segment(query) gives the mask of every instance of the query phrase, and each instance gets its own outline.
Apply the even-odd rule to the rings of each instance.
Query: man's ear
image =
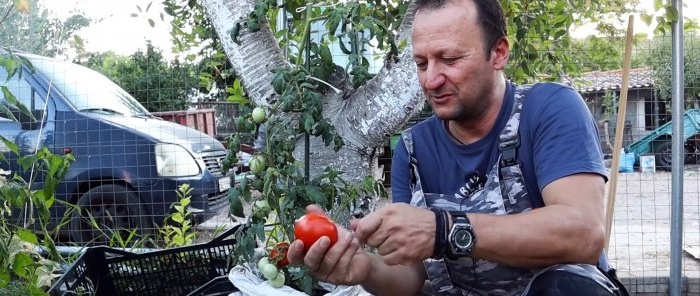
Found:
[[[508,61],[509,57],[509,41],[507,37],[501,37],[495,44],[491,51],[491,55],[494,69],[499,70],[504,70]]]

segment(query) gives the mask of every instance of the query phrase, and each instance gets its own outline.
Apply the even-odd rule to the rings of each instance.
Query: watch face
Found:
[[[459,229],[459,230],[455,232],[454,241],[456,245],[460,248],[468,248],[471,246],[473,239],[471,234],[468,230],[464,229]]]

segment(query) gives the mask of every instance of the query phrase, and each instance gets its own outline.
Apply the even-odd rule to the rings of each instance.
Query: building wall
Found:
[[[653,97],[651,88],[636,88],[629,90],[627,99],[623,139],[622,145],[625,146],[642,138],[651,132],[658,124],[655,124],[651,112],[656,112],[650,108]],[[612,110],[605,110],[604,103],[605,91],[596,92],[582,93],[584,99],[594,118],[598,123],[604,153],[609,153],[615,140],[615,134],[618,108],[616,107]],[[619,101],[619,90],[613,90]]]

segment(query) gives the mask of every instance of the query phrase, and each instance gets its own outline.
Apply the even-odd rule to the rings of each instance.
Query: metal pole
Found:
[[[283,6],[285,1],[281,0],[277,0],[277,5],[279,8],[276,21],[276,33],[280,32],[286,29],[288,20],[287,21],[287,16],[285,8]],[[288,46],[284,46],[286,47],[282,48],[283,56],[287,61],[288,57]]]
[[[304,158],[304,167],[305,177],[310,180],[310,136],[308,133],[304,135],[304,145],[305,149]],[[307,28],[308,32],[306,32],[307,39],[305,41],[307,44],[305,52],[305,68],[308,74],[310,71],[310,62],[311,54],[310,50],[311,46],[311,24],[309,24]],[[311,2],[307,2],[306,9],[307,17],[307,22],[310,18],[307,16],[310,16],[311,6]]]
[[[678,12],[678,20],[672,24],[672,127],[673,131],[672,142],[672,152],[671,213],[671,258],[669,290],[671,296],[681,296],[682,266],[683,212],[683,178],[684,156],[684,94],[683,27],[682,0],[672,0],[672,6],[676,8]]]

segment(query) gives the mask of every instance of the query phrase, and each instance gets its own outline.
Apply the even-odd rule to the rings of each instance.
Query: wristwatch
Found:
[[[465,257],[470,255],[474,248],[477,240],[472,227],[466,213],[457,211],[451,211],[449,212],[452,222],[452,226],[448,236],[449,246],[447,254],[447,257],[451,259],[456,259],[460,257]]]

